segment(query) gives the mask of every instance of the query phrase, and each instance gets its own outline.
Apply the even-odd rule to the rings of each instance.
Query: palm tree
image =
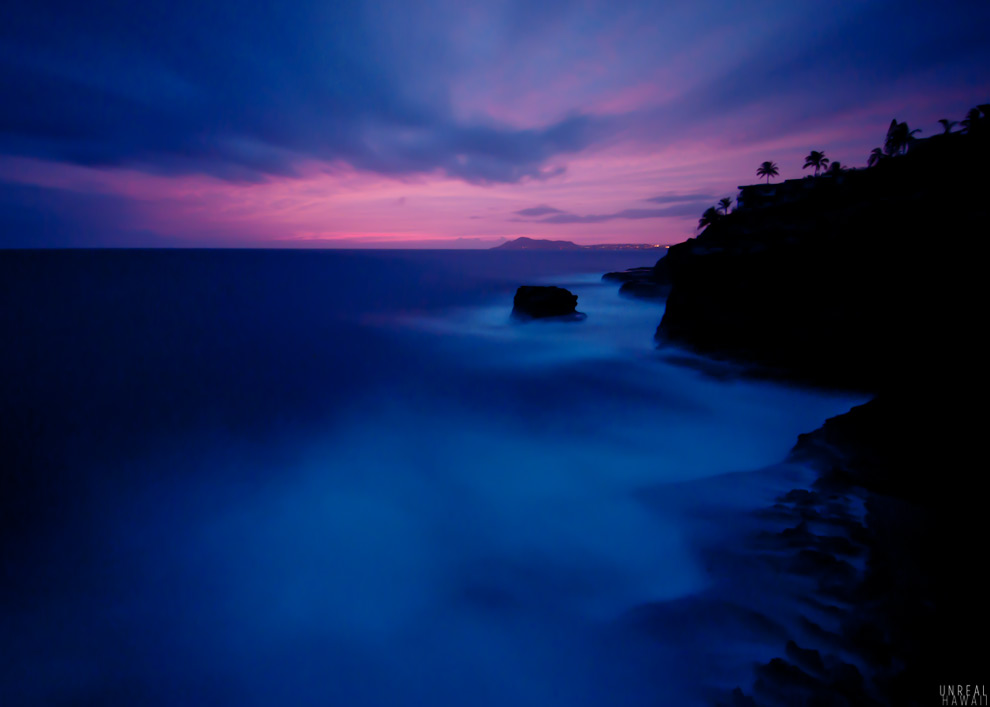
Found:
[[[803,168],[814,167],[816,178],[818,175],[820,170],[827,169],[829,162],[829,160],[822,151],[811,151],[807,157]]]
[[[727,216],[728,211],[732,204],[732,198],[726,197],[719,200],[717,208],[721,209],[723,214]]]
[[[975,131],[980,125],[985,116],[983,114],[979,108],[973,108],[968,111],[965,119],[961,121],[961,124],[964,132],[970,133]]]
[[[869,156],[868,161],[868,167],[872,167],[880,163],[887,156],[881,148],[877,147],[872,150]]]
[[[715,206],[707,208],[699,221],[698,228],[700,229],[715,223],[722,218],[722,213],[721,215]]]
[[[758,177],[767,177],[767,185],[770,181],[770,178],[779,176],[779,170],[777,164],[771,161],[764,161],[758,169],[756,173]]]
[[[958,121],[954,121],[942,118],[937,121],[942,125],[943,130],[943,134],[949,134],[954,126],[958,124]]]
[[[889,126],[884,145],[884,151],[888,156],[892,156],[905,153],[914,139],[914,134],[922,131],[920,129],[910,130],[906,122],[898,122],[895,118]]]
[[[899,146],[896,142],[896,136],[899,124],[896,118],[892,120],[887,132],[884,143],[884,155],[891,156],[895,154],[899,151]]]

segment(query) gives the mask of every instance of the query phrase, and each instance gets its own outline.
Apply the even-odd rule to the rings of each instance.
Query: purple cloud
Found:
[[[516,211],[514,213],[521,216],[528,217],[538,217],[553,214],[559,214],[566,213],[561,210],[547,205],[539,205],[541,206],[531,207]]]
[[[688,194],[669,193],[646,199],[647,201],[659,204],[666,204],[689,203],[701,204],[718,201],[718,196],[707,194]]]
[[[645,209],[626,209],[616,212],[604,214],[581,215],[553,210],[557,212],[545,218],[537,219],[511,219],[511,221],[550,224],[593,224],[622,219],[629,220],[638,220],[654,218],[679,218],[696,215],[698,211],[698,205],[692,202],[663,208]]]

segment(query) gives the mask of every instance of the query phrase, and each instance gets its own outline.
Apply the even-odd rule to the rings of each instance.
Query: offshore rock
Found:
[[[524,320],[554,318],[565,319],[577,321],[584,319],[586,315],[576,311],[578,297],[566,289],[554,286],[521,286],[517,290],[514,298],[512,316],[517,319]]]

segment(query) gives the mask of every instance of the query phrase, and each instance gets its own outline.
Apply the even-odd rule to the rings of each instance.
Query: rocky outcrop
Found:
[[[750,542],[755,562],[769,562],[780,577],[797,576],[807,580],[796,599],[803,615],[796,633],[781,645],[780,655],[756,669],[752,686],[742,686],[721,703],[770,705],[807,704],[925,704],[939,700],[939,686],[951,682],[947,676],[979,674],[982,653],[972,650],[965,634],[984,635],[988,627],[982,585],[965,572],[975,559],[973,540],[984,532],[981,502],[973,497],[960,452],[946,449],[938,456],[945,472],[933,479],[928,447],[909,442],[930,432],[931,420],[917,420],[918,410],[910,395],[883,395],[825,423],[820,430],[801,436],[790,457],[819,469],[819,478],[810,489],[796,489],[784,495],[763,513],[787,526],[779,533],[765,532]]]
[[[601,279],[606,282],[613,282],[624,283],[634,281],[652,280],[653,267],[637,267],[622,271],[605,273]]]
[[[585,318],[584,314],[576,311],[578,297],[567,290],[556,286],[521,286],[517,290],[514,298],[512,316],[517,319],[523,320],[557,318],[577,321]]]
[[[601,277],[603,281],[621,283],[619,291],[620,295],[637,299],[652,300],[661,300],[667,297],[671,290],[671,284],[665,258],[661,258],[654,266],[633,268],[624,271],[607,273]]]

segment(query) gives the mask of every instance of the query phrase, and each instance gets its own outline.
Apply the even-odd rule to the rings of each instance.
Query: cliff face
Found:
[[[811,492],[793,492],[802,503],[795,518],[822,523],[827,506],[853,495],[864,500],[866,515],[847,535],[859,540],[863,570],[836,587],[844,602],[835,614],[840,629],[833,635],[804,636],[782,648],[782,656],[757,669],[753,689],[759,704],[792,704],[813,699],[828,704],[929,704],[953,675],[979,675],[981,653],[967,649],[966,634],[984,635],[988,624],[983,591],[946,568],[964,568],[978,556],[985,530],[983,500],[974,490],[974,451],[967,448],[983,418],[964,411],[958,400],[981,386],[983,345],[977,343],[985,277],[982,257],[990,219],[987,125],[977,132],[934,137],[875,167],[817,179],[794,201],[738,210],[709,227],[699,237],[669,248],[664,267],[672,287],[656,338],[688,345],[703,353],[750,361],[803,381],[880,392],[877,398],[802,438],[794,454],[816,461],[824,473]],[[799,570],[821,584],[842,558],[823,554],[823,537],[802,533],[800,522],[783,539],[799,558],[821,560]],[[852,681],[818,672],[806,657],[843,652],[856,657],[864,673],[851,670]],[[753,704],[738,689],[732,704]],[[790,493],[776,505],[786,508]]]
[[[952,308],[951,281],[933,291],[946,259],[955,260],[952,248],[970,248],[963,237],[978,223],[984,231],[990,214],[984,165],[990,153],[985,135],[949,135],[929,139],[908,153],[872,168],[816,178],[799,201],[737,211],[708,227],[700,236],[670,248],[665,261],[672,288],[656,338],[686,344],[704,353],[742,359],[764,365],[780,373],[822,384],[884,389],[902,374],[905,365],[924,364],[924,350]],[[934,320],[926,315],[929,308],[943,309]]]

